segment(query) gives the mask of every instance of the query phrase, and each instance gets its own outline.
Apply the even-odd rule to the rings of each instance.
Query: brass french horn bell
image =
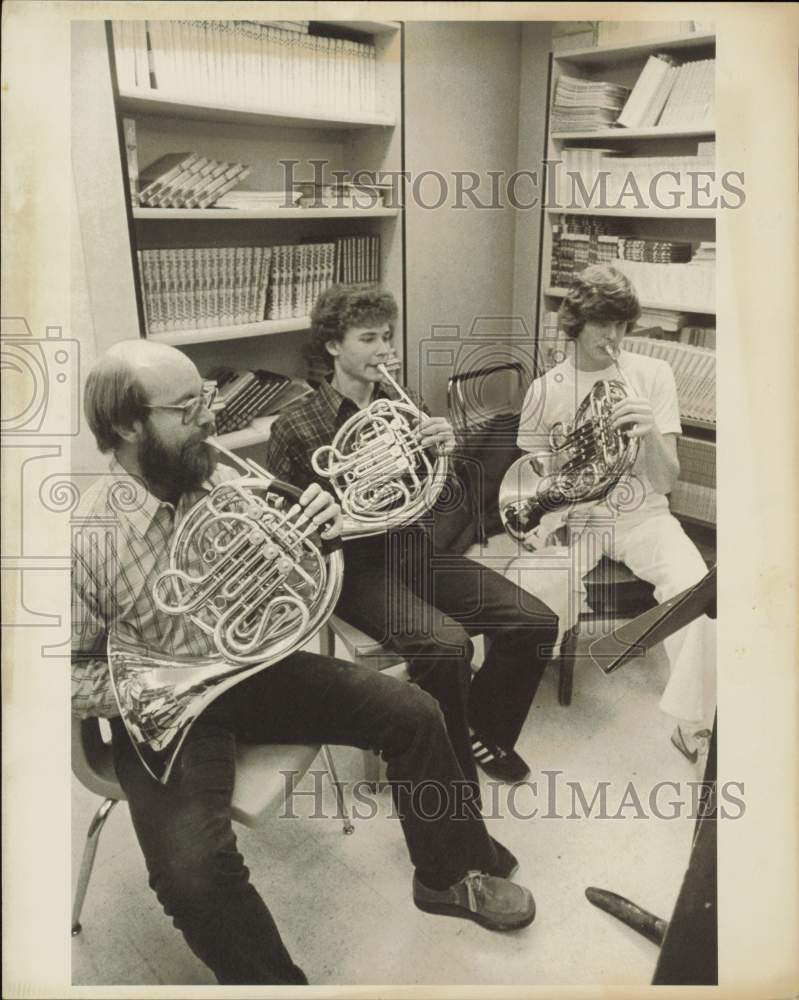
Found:
[[[166,783],[187,733],[199,714],[223,692],[295,651],[308,641],[331,615],[340,594],[344,564],[339,541],[323,543],[298,503],[299,491],[275,479],[255,462],[243,460],[211,438],[207,442],[241,468],[245,474],[219,484],[191,508],[177,528],[170,548],[168,568],[157,577],[152,595],[157,606],[164,614],[180,616],[204,638],[210,655],[201,657],[170,657],[145,648],[125,637],[119,628],[108,639],[108,659],[111,678],[120,713],[144,766],[155,779]]]
[[[639,442],[624,429],[611,427],[611,414],[615,406],[630,394],[631,389],[612,350],[605,348],[618,367],[622,380],[599,380],[580,404],[570,427],[557,423],[548,433],[548,449],[525,455],[512,464],[501,481],[499,496],[500,518],[509,536],[533,548],[545,543],[545,539],[531,537],[546,515],[558,512],[567,513],[573,505],[602,501],[631,469],[637,457]]]

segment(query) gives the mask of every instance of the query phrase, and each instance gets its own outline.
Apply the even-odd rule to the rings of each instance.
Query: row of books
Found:
[[[637,330],[635,335],[624,338],[624,350],[661,359],[669,363],[673,371],[677,388],[681,415],[685,418],[715,423],[716,356],[714,351],[677,342],[671,342],[646,336]]]
[[[248,426],[254,418],[275,414],[291,402],[312,392],[307,383],[267,370],[234,370],[227,368],[220,368],[209,372],[209,377],[216,380],[223,408],[216,414],[216,429],[219,434],[230,433]]]
[[[705,327],[690,325],[681,325],[679,332],[679,338],[680,342],[694,346],[708,349],[715,350],[716,346],[716,331],[715,327]]]
[[[648,337],[663,340],[681,343],[711,350],[716,350],[716,331],[715,327],[693,325],[685,314],[672,311],[646,308],[642,310],[641,316],[638,321],[638,327],[646,329]]]
[[[378,101],[375,44],[279,28],[267,22],[241,21],[153,20],[129,21],[112,21],[118,85],[121,90],[165,95],[265,111],[286,108],[342,113],[374,113]]]
[[[689,263],[659,264],[618,259],[614,265],[631,280],[640,300],[653,303],[673,303],[681,306],[685,311],[715,312],[715,267],[711,262],[693,261]]]
[[[712,127],[713,118],[715,59],[699,60],[678,64],[674,58],[664,53],[655,53],[649,57],[630,94],[616,124],[625,128],[668,127]]]
[[[614,124],[626,101],[629,94],[629,89],[620,85],[602,82],[595,82],[563,75],[558,78],[555,90],[551,115],[551,129],[553,133],[579,131],[594,131],[607,128]]]
[[[673,81],[669,89],[669,95],[662,112],[657,121],[658,126],[673,128],[713,127],[714,117],[715,85],[715,59],[706,59],[683,63],[679,66],[670,68]]]
[[[273,248],[265,247],[213,247],[207,248],[151,249],[137,250],[147,333],[151,334],[184,329],[195,329],[252,323],[263,319],[265,314]]]
[[[687,482],[680,479],[675,485],[669,497],[670,508],[673,514],[689,518],[710,525],[716,525],[716,488]]]
[[[716,446],[714,441],[708,441],[681,435],[678,439],[677,447],[680,466],[680,479],[688,483],[714,488],[716,487]]]
[[[378,283],[380,279],[380,236],[350,237],[341,238],[336,241],[336,282],[353,283],[365,284]]]
[[[561,162],[555,171],[555,193],[558,206],[574,208],[602,208],[619,204],[631,208],[648,206],[678,208],[684,205],[698,207],[711,204],[719,192],[715,190],[715,155],[669,156],[624,156],[608,149],[570,147],[563,150]]]
[[[641,302],[683,305],[686,311],[713,311],[715,307],[715,243],[691,244],[690,254],[686,247],[687,241],[643,240],[606,232],[625,228],[624,220],[577,216],[560,216],[560,222],[552,226],[552,243],[550,285],[556,287],[568,287],[576,274],[591,264],[610,264],[630,277]]]
[[[269,320],[307,317],[318,295],[335,282],[379,282],[380,236],[359,237],[343,237],[331,242],[269,247],[257,246],[164,249],[147,249],[137,251],[147,332],[151,334],[183,330],[235,326]]]
[[[205,208],[213,206],[229,191],[248,176],[251,168],[245,164],[213,160],[194,152],[177,152],[161,156],[138,175],[130,178],[132,198],[135,184],[138,202],[141,206],[156,208]]]
[[[265,319],[272,320],[299,318],[308,316],[318,295],[335,282],[337,243],[328,242],[319,244],[286,245],[274,247]]]

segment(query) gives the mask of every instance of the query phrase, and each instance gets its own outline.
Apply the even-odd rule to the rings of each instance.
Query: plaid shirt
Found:
[[[287,407],[272,426],[265,453],[264,466],[275,477],[302,490],[315,481],[329,493],[333,492],[329,481],[315,475],[311,461],[312,455],[319,447],[330,444],[339,428],[353,415],[360,410],[356,403],[336,390],[328,381],[323,381],[311,397],[306,397]],[[397,392],[379,382],[375,387],[373,398],[397,399]],[[406,390],[411,398],[426,415],[429,411],[418,396]]]
[[[221,464],[201,487],[182,496],[176,506],[158,499],[146,490],[141,480],[128,475],[115,460],[110,464],[110,475],[103,475],[85,494],[73,518],[72,551],[72,712],[81,717],[95,716],[112,717],[119,714],[111,686],[106,657],[107,636],[112,627],[129,638],[170,656],[181,655],[206,656],[214,652],[212,639],[178,616],[167,615],[156,607],[152,595],[154,579],[168,566],[168,555],[177,525],[196,501],[218,484],[240,474]]]

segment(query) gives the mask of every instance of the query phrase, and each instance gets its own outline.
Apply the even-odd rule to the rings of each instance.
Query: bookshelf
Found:
[[[333,129],[342,128],[355,129],[375,127],[395,127],[397,118],[392,114],[327,114],[320,111],[302,113],[279,108],[254,111],[251,107],[234,105],[223,102],[211,104],[196,100],[187,100],[184,94],[155,94],[122,89],[119,94],[119,108],[129,114],[156,114],[205,121],[257,125],[278,125],[309,129],[328,128]]]
[[[388,202],[368,207],[341,205],[304,207],[273,204],[241,208],[143,207],[131,193],[129,121],[135,122],[135,152],[139,172],[162,157],[191,150],[208,160],[247,163],[251,169],[233,191],[283,191],[288,183],[284,161],[292,161],[292,181],[327,183],[362,172],[374,174],[402,171],[401,25],[395,21],[309,21],[306,31],[293,34],[260,27],[268,22],[106,21],[105,30],[124,193],[139,335],[180,348],[195,362],[204,377],[216,367],[266,369],[297,379],[306,377],[304,350],[310,320],[304,308],[291,315],[246,322],[239,316],[205,316],[193,326],[152,330],[153,273],[145,274],[144,251],[158,252],[157,263],[174,253],[175,274],[202,274],[177,254],[214,254],[213,267],[221,267],[225,247],[232,256],[245,247],[272,248],[272,268],[278,248],[332,243],[343,256],[342,245],[354,237],[373,247],[379,238],[379,262],[371,259],[371,268],[403,307],[403,212]],[[228,447],[247,450],[267,440],[274,417],[255,417],[249,426],[220,437]],[[404,350],[404,320],[400,314],[396,335],[397,350]]]
[[[689,327],[713,330],[712,344],[715,340],[715,302],[712,260],[694,267],[699,244],[715,244],[715,209],[683,203],[673,209],[652,205],[634,207],[636,200],[607,197],[608,204],[576,204],[569,178],[560,176],[554,205],[551,198],[542,208],[542,233],[537,357],[543,371],[558,359],[559,338],[554,316],[566,291],[569,269],[596,262],[610,263],[626,272],[636,286],[644,313],[641,329],[662,326],[664,342],[680,339],[679,329]],[[702,32],[551,53],[546,158],[581,172],[589,192],[600,171],[607,171],[609,189],[614,170],[631,172],[645,194],[648,171],[676,168],[684,172],[706,168],[715,134],[711,117],[692,117],[687,108],[682,123],[670,114],[668,124],[624,127],[593,120],[583,125],[577,117],[564,121],[563,96],[554,115],[559,81],[564,76],[578,82],[564,85],[562,93],[600,83],[632,90],[651,56],[664,53],[678,64],[689,63],[698,80],[699,63],[715,58],[715,36]],[[678,444],[682,475],[670,499],[672,509],[695,538],[710,540],[715,527],[715,413],[691,406],[685,392],[702,393],[715,377],[715,353],[706,348],[677,350],[667,358],[675,369],[681,403],[683,434]],[[622,240],[654,248],[654,244],[691,244],[693,257],[688,263],[656,263],[657,257],[610,258],[610,254],[627,254]],[[712,362],[712,372],[703,383],[677,367],[705,370]]]
[[[243,209],[211,208],[202,209],[138,208],[133,209],[133,220],[146,220],[193,221],[202,222],[215,220],[229,222],[252,220],[292,220],[298,222],[320,219],[394,218],[400,213],[398,208],[382,207],[354,209],[332,207],[324,208],[298,208],[294,207],[247,210]]]

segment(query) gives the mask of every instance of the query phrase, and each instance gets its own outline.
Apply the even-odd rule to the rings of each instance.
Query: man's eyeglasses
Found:
[[[203,407],[213,413],[222,408],[224,403],[218,400],[218,388],[216,382],[207,381],[202,384],[201,395],[191,398],[180,404],[145,404],[145,409],[165,409],[182,411],[182,422],[185,426],[197,419]]]

